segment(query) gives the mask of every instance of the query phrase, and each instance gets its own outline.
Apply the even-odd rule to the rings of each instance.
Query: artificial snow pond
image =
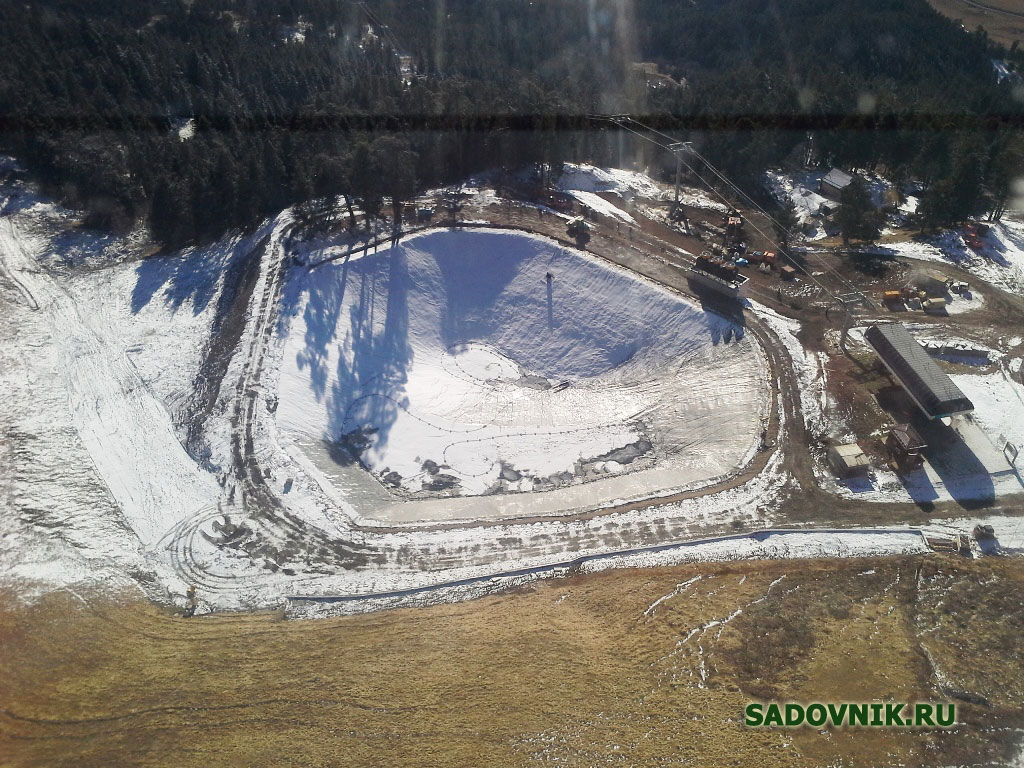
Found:
[[[294,267],[289,274],[277,337],[278,390],[275,417],[278,441],[316,478],[327,494],[368,519],[391,521],[501,517],[566,512],[710,483],[740,469],[755,453],[768,409],[766,364],[753,335],[738,325],[634,275],[545,238],[506,230],[431,230],[374,253],[355,252],[318,265],[326,255],[339,255],[328,245],[310,255],[311,267]]]

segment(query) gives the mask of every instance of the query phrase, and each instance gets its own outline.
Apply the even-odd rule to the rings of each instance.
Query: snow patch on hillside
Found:
[[[558,187],[565,192],[578,191],[593,193],[610,192],[628,200],[636,196],[657,199],[661,193],[661,187],[647,175],[637,172],[612,168],[599,168],[591,165],[566,163],[558,180]]]

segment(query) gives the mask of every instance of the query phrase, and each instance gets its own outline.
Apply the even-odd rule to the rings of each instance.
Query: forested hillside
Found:
[[[603,0],[391,0],[363,3],[340,0],[43,0],[5,6],[5,52],[0,61],[0,145],[18,156],[68,204],[87,208],[93,225],[122,229],[147,216],[155,236],[171,245],[204,238],[315,196],[348,192],[372,213],[386,197],[406,198],[419,188],[451,182],[479,170],[540,160],[603,160],[594,113],[637,112],[684,137],[698,139],[712,158],[748,184],[810,140],[821,161],[860,166],[885,165],[890,172],[938,181],[954,177],[958,163],[979,164],[980,184],[994,197],[1000,169],[1009,167],[1021,104],[1010,82],[998,83],[990,59],[1010,55],[933,12],[923,0],[776,0],[637,0],[635,4]],[[653,60],[682,86],[649,88],[630,65]]]

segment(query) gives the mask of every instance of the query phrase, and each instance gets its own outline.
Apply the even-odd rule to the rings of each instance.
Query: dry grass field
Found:
[[[777,561],[618,571],[543,583],[523,591],[460,604],[310,622],[286,621],[277,613],[179,618],[136,598],[57,593],[28,608],[8,594],[0,601],[0,764],[7,766],[524,766],[528,765],[625,766],[851,766],[1000,764],[1018,753],[1024,721],[1024,560],[991,558],[975,562],[932,556],[871,561]],[[951,731],[862,729],[748,729],[741,721],[744,704],[757,697],[800,700],[956,700],[960,725]]]
[[[1024,43],[1024,5],[1018,0],[977,0],[976,4],[962,0],[928,0],[934,9],[947,17],[960,20],[967,29],[973,32],[979,25],[986,29],[990,37],[1009,47],[1015,40]]]

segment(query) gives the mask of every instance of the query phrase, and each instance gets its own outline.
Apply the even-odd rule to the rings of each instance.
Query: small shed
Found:
[[[832,168],[821,180],[819,187],[819,193],[825,197],[837,201],[842,191],[851,184],[854,176],[837,168]]]
[[[891,426],[886,441],[886,445],[891,459],[900,472],[907,472],[916,469],[922,465],[924,460],[923,452],[927,446],[917,431],[910,424],[899,424]]]
[[[827,456],[830,467],[839,477],[844,478],[866,475],[870,466],[870,462],[860,447],[857,443],[848,443],[850,444],[837,445],[830,448]]]

